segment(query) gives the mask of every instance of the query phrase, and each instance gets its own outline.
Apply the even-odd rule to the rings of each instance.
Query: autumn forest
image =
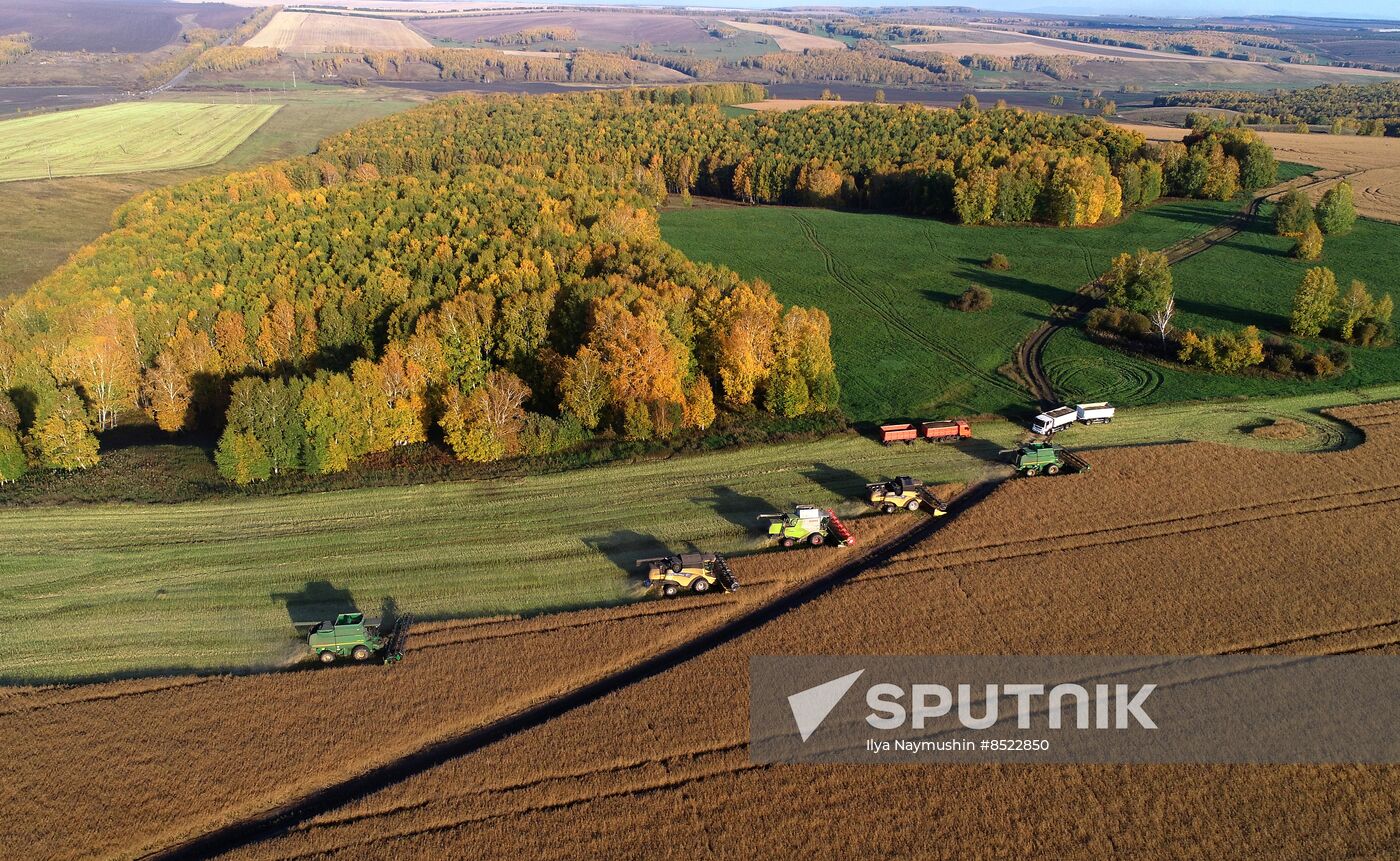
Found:
[[[705,429],[723,412],[764,411],[783,418],[834,411],[840,394],[823,310],[782,306],[766,284],[691,261],[660,239],[656,209],[668,195],[703,194],[745,202],[878,209],[973,224],[1036,222],[1071,228],[1105,224],[1164,195],[1224,199],[1274,183],[1274,156],[1245,129],[1204,128],[1180,144],[1156,144],[1099,120],[966,106],[953,112],[870,104],[728,118],[718,106],[762,97],[752,84],[538,97],[451,97],[323,140],[316,154],[147,193],[119,210],[111,231],[0,312],[0,473],[11,479],[27,462],[74,470],[98,461],[97,435],[137,408],[168,433],[201,429],[219,434],[216,463],[229,480],[245,484],[290,471],[336,472],[368,453],[438,438],[463,460],[484,461],[569,449],[601,434],[643,440]]]

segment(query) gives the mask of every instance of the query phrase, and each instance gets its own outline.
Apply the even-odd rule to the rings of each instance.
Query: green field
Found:
[[[1343,290],[1356,278],[1366,282],[1374,294],[1395,293],[1394,262],[1400,254],[1400,226],[1360,218],[1352,233],[1327,238],[1323,259],[1311,264],[1290,257],[1293,240],[1271,233],[1271,211],[1266,207],[1263,218],[1237,236],[1173,267],[1178,313],[1174,323],[1178,328],[1217,331],[1255,325],[1266,331],[1286,332],[1294,293],[1308,267],[1320,265],[1333,269]],[[1276,396],[1374,385],[1400,379],[1400,347],[1349,348],[1352,366],[1337,378],[1319,381],[1200,373],[1177,366],[1144,361],[1094,343],[1080,331],[1062,330],[1047,345],[1044,364],[1057,393],[1067,400],[1089,398],[1138,403],[1238,396]],[[1313,340],[1312,345],[1323,346],[1325,341]]]
[[[5,633],[0,682],[10,683],[275,665],[301,653],[289,622],[350,604],[375,612],[388,600],[425,618],[545,611],[629,600],[628,569],[638,557],[691,548],[744,554],[763,548],[754,515],[802,502],[836,506],[844,514],[861,513],[863,483],[903,473],[947,483],[1006,473],[997,453],[1021,436],[1021,427],[992,419],[974,424],[976,441],[963,445],[881,446],[858,436],[594,468],[514,480],[461,482],[174,505],[104,505],[0,510],[0,534],[7,536],[7,551],[0,559],[0,627]],[[1278,449],[1314,449],[1350,441],[1344,426],[1314,414],[1319,406],[1400,397],[1400,384],[1383,388],[1294,399],[1166,406],[1123,411],[1112,425],[1066,431],[1065,440],[1077,446],[1197,439]],[[1296,417],[1314,430],[1303,440],[1283,444],[1249,437],[1240,430],[1277,416]]]
[[[138,193],[216,172],[246,167],[257,163],[311,152],[321,139],[355,124],[412,106],[397,93],[347,91],[340,87],[334,92],[303,87],[295,91],[278,92],[269,108],[281,108],[217,163],[203,167],[101,176],[81,176],[8,182],[3,187],[8,206],[0,211],[0,245],[8,252],[0,257],[0,297],[24,289],[63,262],[74,250],[106,231],[115,208]],[[256,95],[201,92],[197,97],[204,102],[246,102],[251,98],[269,98],[267,94]]]
[[[221,160],[276,112],[278,105],[169,102],[137,102],[53,113],[0,122],[0,181],[164,170],[212,164]]]
[[[1021,340],[1047,318],[1053,305],[1069,302],[1078,287],[1102,274],[1115,254],[1140,247],[1161,248],[1214,226],[1238,207],[1237,203],[1193,201],[1162,204],[1104,229],[1065,230],[1040,227],[970,227],[911,217],[787,207],[701,207],[663,212],[662,236],[694,259],[720,264],[771,283],[782,303],[822,307],[833,317],[833,348],[843,389],[842,406],[854,420],[878,421],[894,417],[999,412],[1028,405],[1028,392],[999,373]],[[974,315],[949,309],[945,304],[973,282],[989,287],[995,296],[992,310]],[[995,251],[1006,254],[1014,265],[1009,272],[990,272],[978,265]]]

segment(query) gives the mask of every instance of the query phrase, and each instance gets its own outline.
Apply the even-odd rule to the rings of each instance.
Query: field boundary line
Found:
[[[144,852],[137,857],[151,861],[174,861],[209,857],[289,832],[298,824],[407,779],[422,772],[549,721],[607,695],[669,670],[751,631],[855,578],[862,571],[881,563],[929,538],[964,510],[987,497],[998,482],[988,481],[974,484],[951,502],[951,517],[925,518],[922,522],[821,575],[808,579],[762,603],[627,667],[611,671],[560,694],[542,700],[473,729],[434,741],[377,767],[172,844]]]

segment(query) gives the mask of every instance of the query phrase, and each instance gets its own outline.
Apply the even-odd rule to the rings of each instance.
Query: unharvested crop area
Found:
[[[397,20],[346,15],[281,11],[266,26],[245,43],[247,47],[271,47],[288,52],[323,52],[334,48],[383,49],[426,48],[430,43]]]
[[[23,118],[0,123],[0,182],[38,178],[111,174],[193,167],[218,162],[278,111],[278,105],[168,102],[138,102],[113,105]]]
[[[1341,411],[1366,431],[1367,443],[1350,451],[1317,456],[1226,453],[1204,444],[1094,452],[1092,474],[1012,482],[913,549],[744,636],[658,675],[304,823],[285,835],[231,854],[243,859],[356,858],[371,850],[399,857],[649,857],[660,844],[676,856],[779,857],[829,854],[833,846],[852,857],[1274,858],[1389,857],[1396,849],[1395,809],[1400,773],[1395,767],[1103,766],[790,767],[753,765],[746,756],[747,657],[774,654],[1131,654],[1395,652],[1400,641],[1400,603],[1390,562],[1400,554],[1400,538],[1390,526],[1400,514],[1400,409],[1391,404]],[[812,809],[840,810],[840,815],[813,817]]]
[[[698,597],[528,618],[501,617],[429,622],[416,625],[407,660],[395,666],[355,666],[246,677],[170,677],[67,688],[0,690],[0,740],[6,750],[24,751],[23,763],[13,762],[0,793],[6,816],[0,824],[0,843],[27,846],[36,858],[129,857],[317,789],[575,687],[690,638],[863,551],[860,547],[839,553],[823,548],[737,560],[734,567],[743,587],[733,595]],[[854,525],[863,546],[872,546],[915,521],[911,517],[874,518]],[[80,813],[64,828],[52,827],[54,809]],[[228,765],[231,751],[237,751],[237,767]]]

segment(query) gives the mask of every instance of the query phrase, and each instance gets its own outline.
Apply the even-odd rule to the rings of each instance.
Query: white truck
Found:
[[[1077,422],[1088,424],[1110,423],[1115,413],[1115,408],[1107,402],[1098,402],[1069,406],[1062,406],[1037,415],[1031,426],[1032,433],[1050,435]]]

